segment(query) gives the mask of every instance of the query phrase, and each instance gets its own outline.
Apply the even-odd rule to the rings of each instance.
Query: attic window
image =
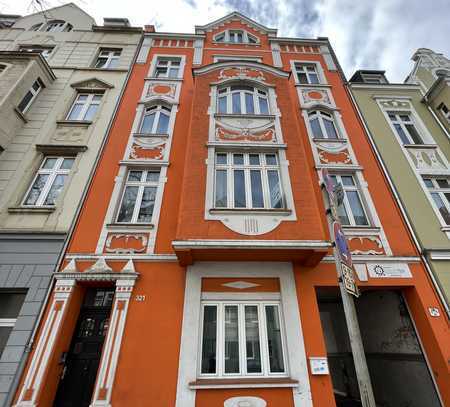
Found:
[[[244,30],[227,30],[217,34],[214,38],[214,42],[222,42],[238,44],[257,44],[259,41],[257,37],[250,34]]]
[[[364,83],[373,84],[381,84],[386,83],[386,81],[383,74],[363,74],[361,75],[364,82]]]
[[[53,20],[48,22],[45,28],[46,33],[47,32],[68,32],[72,30],[73,26],[63,20]]]

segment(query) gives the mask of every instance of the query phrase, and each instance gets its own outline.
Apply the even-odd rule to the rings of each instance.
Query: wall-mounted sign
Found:
[[[367,263],[367,267],[370,278],[412,278],[412,274],[407,264],[401,263]]]
[[[309,357],[311,373],[313,375],[328,375],[329,373],[328,362],[326,357]]]
[[[349,293],[357,297],[359,296],[359,291],[357,286],[356,283],[354,275],[354,271],[352,267],[348,267],[345,263],[341,263],[341,265],[342,277],[345,288]]]
[[[429,307],[428,309],[431,316],[434,317],[439,317],[440,315],[439,309],[435,307]]]
[[[341,226],[339,222],[333,222],[333,228],[336,247],[341,262],[345,263],[348,267],[352,267],[352,260],[350,250],[348,246],[346,238]]]

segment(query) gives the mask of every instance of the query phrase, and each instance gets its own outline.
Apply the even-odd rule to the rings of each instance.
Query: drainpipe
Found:
[[[46,308],[56,280],[55,275],[58,271],[61,265],[70,241],[76,226],[79,220],[79,216],[85,200],[92,186],[93,178],[96,172],[99,161],[103,154],[109,134],[123,96],[125,91],[143,41],[143,35],[142,33],[132,61],[112,114],[107,127],[103,140],[96,158],[89,174],[89,180],[87,186],[84,190],[78,205],[72,222],[62,249],[59,255],[49,287],[37,319],[35,320],[31,336],[26,346],[11,386],[10,390],[3,406],[6,407],[11,406],[16,393],[25,368],[26,363],[28,359],[28,355],[31,351],[33,347],[36,334],[41,320]]]
[[[345,88],[351,99],[361,122],[362,123],[373,151],[377,158],[384,174],[386,178],[407,226],[420,257],[425,266],[426,270],[432,281],[442,305],[445,310],[448,319],[450,320],[450,310],[439,282],[436,279],[427,258],[422,250],[415,230],[406,212],[404,205],[396,188],[392,180],[385,164],[380,154],[365,120],[361,113],[358,105],[351,91],[350,91],[348,82],[347,81]]]

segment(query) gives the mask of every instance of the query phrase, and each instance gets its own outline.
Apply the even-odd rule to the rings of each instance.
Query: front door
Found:
[[[88,289],[85,298],[74,333],[70,349],[67,355],[54,404],[54,407],[88,407],[91,400],[104,341],[108,328],[111,309],[114,293],[112,289]]]

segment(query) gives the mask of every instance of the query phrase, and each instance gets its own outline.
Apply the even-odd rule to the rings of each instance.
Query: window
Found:
[[[99,107],[102,98],[102,94],[90,93],[80,93],[77,97],[72,106],[67,116],[67,120],[82,121],[91,121],[94,117]]]
[[[44,159],[34,179],[23,203],[25,206],[54,206],[57,198],[61,192],[75,160],[75,157],[55,157],[49,156]]]
[[[244,36],[242,31],[229,31],[229,40],[230,42],[239,43],[243,43],[244,41]]]
[[[214,42],[226,42],[238,44],[244,44],[242,43],[251,44],[258,44],[258,38],[250,34],[246,31],[242,30],[227,30],[215,35],[214,38]]]
[[[96,68],[111,69],[117,68],[119,60],[121,54],[121,50],[119,49],[101,49],[99,53],[94,67]]]
[[[266,91],[255,87],[240,85],[236,85],[218,89],[218,104],[217,109],[218,113],[239,114],[269,114],[269,109],[268,96]]]
[[[335,185],[339,183],[343,186],[344,194],[344,199],[342,204],[338,208],[338,215],[342,224],[342,225],[353,226],[369,226],[366,214],[360,198],[358,188],[352,175],[331,175],[332,178]]]
[[[20,46],[19,51],[22,52],[27,52],[40,53],[47,60],[53,51],[54,47],[49,46],[31,45],[29,46]]]
[[[42,26],[43,26],[43,23],[38,23],[34,25],[30,28],[30,31],[39,31]]]
[[[27,92],[22,100],[18,105],[18,109],[21,113],[25,113],[31,105],[33,101],[37,96],[42,89],[43,85],[39,79],[37,79],[33,84],[29,91]]]
[[[286,375],[286,366],[283,345],[283,330],[281,322],[280,307],[279,303],[251,302],[222,302],[216,303],[207,301],[202,304],[202,338],[200,376],[256,376]]]
[[[217,42],[225,42],[225,32],[220,34],[219,34],[215,36],[214,40]]]
[[[177,78],[179,77],[181,62],[181,58],[158,57],[155,69],[154,76],[160,78]]]
[[[295,63],[295,68],[298,81],[301,84],[320,84],[319,76],[317,72],[316,65],[314,64]]]
[[[1,64],[0,65],[0,74],[4,72],[7,68],[7,65]]]
[[[62,20],[54,20],[47,23],[45,30],[47,32],[61,32],[65,31],[68,32],[72,30],[73,26],[70,24]]]
[[[429,191],[434,202],[446,225],[450,225],[450,178],[446,177],[439,177],[433,178],[423,177],[424,182]]]
[[[313,137],[320,139],[338,139],[338,133],[336,129],[332,115],[328,113],[321,111],[313,111],[308,113],[308,117]]]
[[[274,153],[241,153],[217,152],[215,158],[215,209],[223,208],[236,209],[242,208],[255,209],[281,209],[285,206],[279,171],[278,156]]]
[[[2,354],[7,342],[11,332],[13,329],[22,306],[25,299],[26,293],[13,292],[1,292],[0,295],[0,358]]]
[[[363,74],[361,75],[364,82],[364,83],[373,84],[379,84],[386,83],[386,81],[383,75],[381,74]]]
[[[168,128],[171,110],[170,108],[162,105],[155,105],[145,109],[144,113],[140,127],[140,133],[149,134],[168,134]]]
[[[417,130],[413,120],[410,113],[388,112],[389,118],[397,133],[401,140],[402,144],[424,144]]]
[[[126,223],[150,223],[152,219],[156,195],[160,174],[159,170],[129,170],[117,218],[117,222]]]
[[[444,103],[441,103],[438,107],[438,108],[441,113],[450,124],[450,111]]]

